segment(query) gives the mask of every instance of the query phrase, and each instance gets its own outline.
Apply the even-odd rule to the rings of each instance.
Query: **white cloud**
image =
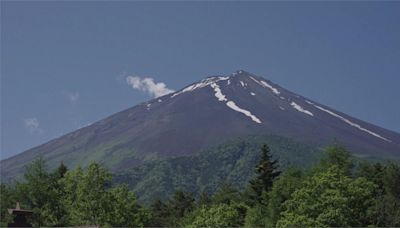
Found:
[[[79,92],[73,92],[65,91],[67,92],[63,92],[65,96],[71,104],[74,104],[79,100],[80,96]]]
[[[150,94],[151,96],[156,97],[162,96],[170,93],[174,92],[174,90],[167,88],[166,84],[162,82],[155,82],[153,78],[149,78],[149,77],[142,78],[135,76],[128,76],[127,78],[126,76],[126,81],[130,86],[131,84],[132,88],[137,90],[144,91]]]
[[[27,118],[23,120],[25,128],[29,130],[30,133],[41,133],[44,131],[40,128],[40,124],[37,118],[33,117],[31,118]]]

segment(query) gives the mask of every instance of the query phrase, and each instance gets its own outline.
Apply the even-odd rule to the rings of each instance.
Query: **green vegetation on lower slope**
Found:
[[[156,196],[163,200],[177,189],[180,189],[194,193],[196,196],[203,192],[214,193],[223,182],[229,183],[233,184],[239,188],[244,188],[250,178],[254,175],[253,168],[260,156],[259,149],[263,144],[268,144],[273,152],[273,156],[278,159],[281,167],[293,166],[307,168],[321,156],[322,152],[315,148],[283,137],[268,135],[270,136],[249,136],[230,140],[222,144],[201,152],[196,155],[162,159],[144,163],[143,165],[115,174],[114,179],[114,183],[118,184],[122,183],[127,184],[139,196],[141,201],[148,202]]]
[[[367,227],[400,227],[400,165],[395,163],[386,163],[356,162],[344,148],[339,146],[328,146],[319,162],[303,170],[291,167],[283,168],[278,167],[279,162],[271,154],[267,145],[258,150],[259,157],[252,168],[253,174],[249,181],[241,187],[235,184],[222,183],[214,194],[203,192],[196,197],[190,192],[175,189],[164,201],[153,197],[149,206],[144,206],[138,202],[136,195],[124,185],[111,185],[112,175],[107,169],[97,163],[91,163],[88,167],[69,170],[61,164],[58,169],[50,172],[43,159],[38,159],[28,166],[24,175],[24,180],[10,185],[0,184],[0,226],[5,226],[14,219],[8,214],[7,208],[13,208],[16,202],[20,202],[22,208],[33,210],[33,216],[28,220],[34,226],[70,226],[163,227]],[[162,165],[169,167],[168,163]]]

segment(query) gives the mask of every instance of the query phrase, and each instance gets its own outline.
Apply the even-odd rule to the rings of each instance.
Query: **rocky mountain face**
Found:
[[[275,135],[293,139],[299,142],[316,147],[324,146],[335,141],[346,146],[355,154],[362,157],[400,158],[400,134],[374,125],[352,117],[287,90],[261,77],[240,70],[232,74],[212,76],[190,85],[178,91],[140,104],[85,127],[12,157],[1,161],[1,176],[7,180],[21,172],[25,165],[40,155],[47,160],[51,168],[62,162],[70,167],[83,166],[94,160],[102,162],[113,171],[128,169],[155,159],[181,156],[192,155],[233,138],[249,135]]]

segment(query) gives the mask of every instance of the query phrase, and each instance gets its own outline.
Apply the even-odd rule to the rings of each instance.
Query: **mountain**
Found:
[[[336,141],[346,146],[355,154],[362,157],[400,158],[400,134],[374,125],[355,118],[287,90],[261,77],[240,70],[232,74],[207,77],[178,91],[140,104],[85,127],[12,157],[1,161],[1,174],[5,181],[22,172],[24,166],[40,154],[47,160],[50,167],[54,167],[62,161],[69,167],[84,166],[93,160],[100,161],[115,172],[133,168],[142,164],[164,158],[194,155],[234,138],[250,135],[274,135],[284,137],[317,148]]]

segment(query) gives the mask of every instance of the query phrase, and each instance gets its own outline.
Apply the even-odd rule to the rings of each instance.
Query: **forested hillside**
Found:
[[[225,182],[230,183],[241,189],[245,187],[254,174],[253,169],[260,157],[259,150],[264,143],[267,143],[273,151],[273,156],[280,160],[280,168],[282,169],[288,166],[304,167],[308,167],[319,159],[322,154],[322,150],[284,137],[268,135],[266,136],[250,136],[237,138],[203,151],[195,155],[170,158],[151,161],[132,169],[127,169],[123,172],[116,173],[113,179],[116,184],[127,184],[139,197],[141,201],[147,203],[156,196],[164,200],[177,189],[179,189],[190,192],[197,196],[202,192],[215,193],[220,185]]]
[[[266,145],[258,149],[258,157],[251,171],[253,175],[245,185],[239,185],[226,179],[217,188],[216,192],[212,194],[206,191],[194,195],[194,192],[177,189],[165,199],[149,198],[150,204],[143,204],[136,200],[138,196],[123,184],[114,184],[110,172],[99,164],[93,163],[86,168],[78,168],[70,170],[62,164],[55,171],[49,171],[43,159],[36,160],[27,167],[23,181],[8,185],[1,184],[1,226],[5,226],[12,219],[7,212],[7,208],[11,208],[20,201],[22,208],[32,209],[34,214],[31,220],[34,226],[75,226],[90,225],[136,227],[149,226],[216,227],[283,227],[304,226],[308,227],[375,226],[387,227],[400,226],[400,165],[392,162],[381,163],[362,161],[356,161],[346,149],[336,145],[328,147],[318,162],[303,170],[287,165],[283,168],[279,159],[273,156],[273,148]]]

